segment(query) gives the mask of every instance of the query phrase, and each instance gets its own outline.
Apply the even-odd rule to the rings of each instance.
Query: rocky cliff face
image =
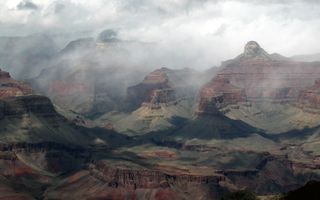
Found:
[[[162,105],[171,105],[176,103],[182,100],[194,98],[195,95],[200,86],[200,85],[204,84],[205,80],[199,72],[189,69],[174,70],[166,68],[161,68],[152,72],[146,76],[142,82],[137,85],[127,88],[127,102],[134,102],[132,106],[136,109],[141,106],[148,106],[156,108]]]
[[[188,163],[181,163],[185,155],[191,156],[191,150],[179,150],[179,156],[170,160],[163,158],[152,158],[146,159],[142,157],[136,157],[134,161],[120,160],[121,154],[114,159],[98,160],[94,160],[87,164],[85,168],[76,172],[65,178],[56,185],[49,187],[46,191],[44,195],[47,199],[66,199],[70,198],[85,199],[126,199],[130,198],[135,199],[153,199],[157,200],[164,199],[218,199],[226,193],[230,191],[234,191],[246,189],[261,194],[272,194],[291,190],[303,185],[308,178],[308,170],[310,170],[310,166],[299,167],[299,165],[288,160],[285,155],[274,155],[264,152],[259,153],[257,152],[247,151],[226,152],[226,149],[217,152],[219,146],[214,149],[208,149],[197,152],[197,159],[202,160],[214,155],[214,160],[208,159],[201,166]],[[318,176],[314,174],[314,178],[318,179]],[[153,166],[148,164],[156,162]],[[240,165],[234,165],[236,161]],[[218,162],[213,161],[219,158]]]
[[[232,60],[224,62],[221,69],[213,79],[201,89],[200,94],[198,108],[198,114],[209,114],[216,113],[221,111],[231,118],[242,120],[252,125],[257,126],[257,124],[253,124],[254,118],[259,118],[259,115],[254,116],[254,113],[273,113],[274,116],[281,116],[290,111],[291,115],[287,119],[289,122],[300,111],[296,110],[307,104],[309,109],[303,109],[306,114],[311,109],[318,109],[317,102],[317,94],[315,82],[320,78],[320,62],[296,62],[289,59],[283,59],[278,56],[273,56],[276,54],[269,54],[260,47],[258,43],[252,41],[247,43],[242,54]],[[262,116],[260,120],[264,120],[266,124],[270,118],[266,116]],[[272,110],[273,105],[279,105],[276,110]],[[292,123],[297,125],[296,117]],[[291,107],[286,109],[284,106]],[[313,126],[317,125],[313,123]]]
[[[133,105],[131,106],[135,109],[139,107],[143,104],[143,105],[152,107],[156,108],[161,104],[167,104],[175,102],[176,100],[174,87],[169,79],[167,73],[171,71],[165,68],[161,68],[152,72],[144,78],[144,80],[139,84],[135,86],[129,87],[127,90],[127,94],[128,102]]]
[[[132,68],[115,68],[102,69],[100,65],[86,57],[68,67],[61,65],[44,72],[38,79],[38,85],[56,101],[67,108],[89,113],[95,109],[107,114],[101,120],[102,128],[93,127],[87,129],[74,123],[85,125],[86,121],[74,111],[75,119],[71,121],[57,113],[56,109],[47,97],[32,94],[30,88],[19,82],[13,80],[8,73],[0,71],[1,88],[6,92],[0,99],[0,199],[140,199],[163,200],[171,199],[210,200],[218,199],[227,192],[246,189],[261,194],[281,193],[298,187],[311,178],[320,180],[319,171],[320,164],[319,153],[319,129],[315,128],[272,135],[256,127],[279,133],[283,131],[283,127],[292,129],[319,126],[320,116],[317,112],[319,101],[319,64],[295,62],[279,55],[269,54],[255,42],[249,42],[240,56],[224,63],[218,74],[201,89],[199,98],[198,117],[192,118],[198,89],[204,80],[202,75],[190,69],[174,70],[163,68],[153,71],[137,85],[129,87],[126,94],[127,86],[133,83],[125,78],[138,74],[133,82],[141,81],[142,71],[131,72]],[[91,44],[90,40],[70,44],[68,53]],[[133,102],[127,111],[120,113],[114,111],[128,102]],[[114,131],[120,131],[130,136],[120,135]]]
[[[79,199],[120,199],[139,199],[143,200],[152,199],[156,200],[175,199],[190,199],[194,198],[199,199],[215,199],[216,196],[210,193],[223,187],[219,186],[219,182],[225,180],[219,175],[206,176],[186,174],[176,175],[170,175],[158,170],[148,169],[141,166],[130,164],[130,167],[123,165],[125,163],[118,163],[117,167],[113,164],[107,163],[103,161],[98,161],[100,162],[90,164],[87,170],[80,171],[67,179],[55,188],[49,188],[46,193],[46,197],[49,199],[61,199],[70,198],[70,192],[73,187],[78,186],[82,186],[81,190],[75,189],[73,195]],[[90,186],[92,188],[90,193],[87,192]],[[85,181],[89,184],[82,185]],[[223,192],[222,188],[219,192]]]
[[[57,112],[56,109],[50,99],[44,96],[32,94],[31,87],[14,80],[10,77],[9,73],[1,71],[0,76],[1,74],[0,82],[7,84],[4,86],[0,86],[0,91],[3,90],[5,95],[0,96],[0,143],[10,144],[15,143],[30,143],[53,142],[64,144],[70,144],[82,146],[85,146],[98,144],[104,146],[108,146],[105,140],[105,137],[110,137],[109,133],[117,138],[117,134],[112,131],[97,131],[98,135],[93,131],[89,135],[90,130],[76,124],[85,124],[81,117],[73,121],[69,120]],[[19,91],[18,94],[11,91]]]
[[[0,68],[0,98],[4,98],[12,96],[17,96],[28,95],[32,94],[32,90],[31,86],[28,85],[17,81],[11,78],[10,74],[8,72],[2,71]]]
[[[19,200],[30,199],[43,199],[43,190],[52,182],[54,177],[61,173],[76,170],[80,168],[87,155],[81,148],[75,148],[57,143],[37,143],[33,144],[27,143],[16,143],[12,144],[6,143],[4,143],[2,139],[0,147],[0,165],[1,169],[0,176],[0,199],[15,199]]]
[[[94,60],[101,58],[95,58],[91,55],[87,55],[81,60],[74,61],[67,60],[48,70],[44,70],[40,76],[33,80],[33,88],[49,97],[53,102],[55,104],[66,110],[71,110],[83,115],[95,117],[114,110],[122,110],[124,106],[123,100],[124,102],[127,87],[131,85],[142,77],[145,71],[138,69],[134,70],[125,66],[119,66],[115,64],[114,66],[104,67],[102,61],[100,63]]]
[[[299,103],[298,105],[307,107],[308,108],[314,109],[314,111],[318,111],[316,110],[320,109],[320,79],[317,79],[313,85],[312,86],[305,89],[300,92],[298,97],[299,99]]]
[[[199,72],[189,69],[174,70],[166,68],[161,68],[152,72],[145,77],[142,82],[127,89],[126,102],[127,109],[125,113],[121,113],[107,114],[99,119],[99,123],[105,126],[106,122],[110,122],[117,131],[129,134],[144,134],[151,131],[160,130],[176,126],[179,122],[192,117],[193,113],[194,105],[196,101],[196,94],[200,86],[203,82],[205,80]]]
[[[232,84],[231,83],[229,79],[221,75],[218,75],[200,91],[200,97],[199,106],[197,112],[197,113],[202,114],[217,114],[219,113],[219,109],[230,104],[235,104],[238,102],[242,102],[246,101],[246,95],[245,90]]]
[[[46,97],[34,95],[29,95],[31,96],[25,96],[11,97],[0,100],[0,116],[6,117],[15,116],[21,116],[25,114],[31,113],[37,115],[56,115],[55,109],[54,108],[50,100]]]

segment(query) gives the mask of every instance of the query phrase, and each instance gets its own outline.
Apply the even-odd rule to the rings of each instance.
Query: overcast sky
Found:
[[[189,56],[189,59],[198,58],[196,63],[203,66],[216,65],[221,61],[235,56],[241,52],[245,43],[250,40],[257,40],[262,47],[270,53],[277,52],[287,56],[298,54],[320,53],[320,1],[314,0],[241,0],[147,0],[0,0],[0,36],[24,35],[45,32],[54,34],[59,33],[66,33],[87,32],[94,35],[104,29],[113,29],[118,31],[120,38],[127,40],[137,40],[145,42],[155,42],[162,46],[165,51],[181,52],[181,56]]]

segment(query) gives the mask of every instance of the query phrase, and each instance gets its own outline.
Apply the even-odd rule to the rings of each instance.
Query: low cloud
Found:
[[[38,6],[34,3],[32,1],[24,0],[25,1],[21,1],[17,6],[17,9],[20,10],[37,10],[38,8]]]
[[[207,68],[215,65],[219,65],[221,61],[234,57],[241,52],[245,43],[250,40],[257,40],[261,46],[270,52],[277,52],[287,56],[298,54],[306,54],[320,52],[318,37],[320,33],[320,2],[315,0],[271,0],[267,1],[249,0],[133,0],[35,0],[31,1],[3,0],[0,4],[0,36],[13,35],[25,35],[43,32],[50,34],[71,34],[84,33],[89,37],[97,37],[102,30],[109,29],[117,30],[118,36],[121,40],[139,41],[149,43],[157,43],[162,53],[168,56],[167,67],[177,66],[173,59],[180,59],[179,65],[189,65],[201,68]],[[32,8],[30,5],[35,5],[33,12],[19,12],[16,8],[19,4]]]

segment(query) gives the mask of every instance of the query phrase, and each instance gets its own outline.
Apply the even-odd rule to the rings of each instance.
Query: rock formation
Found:
[[[236,86],[231,84],[229,79],[221,75],[218,75],[200,91],[200,95],[201,99],[200,98],[199,106],[197,112],[200,114],[204,113],[207,114],[215,114],[219,113],[219,108],[221,108],[227,105],[236,103],[246,101],[246,97],[245,90]]]
[[[168,104],[176,102],[177,98],[176,100],[174,85],[170,82],[167,73],[171,71],[165,68],[161,68],[152,72],[144,78],[144,80],[139,84],[135,86],[129,87],[127,91],[128,100],[126,100],[132,104],[134,108],[139,108],[142,104],[145,106],[150,106],[150,108],[157,108],[161,104]]]
[[[134,86],[128,87],[127,91],[126,102],[127,108],[126,113],[106,115],[98,120],[104,125],[106,121],[111,121],[117,131],[128,134],[144,134],[151,131],[166,129],[170,127],[175,127],[174,123],[179,123],[184,120],[192,117],[193,110],[196,99],[196,94],[200,86],[203,82],[204,78],[201,78],[202,73],[189,69],[176,70],[165,68],[160,68],[150,73],[144,78],[142,82]]]
[[[279,117],[288,114],[285,112],[291,112],[291,116],[285,117],[290,121],[298,126],[296,121],[300,112],[297,108],[300,108],[307,104],[309,108],[318,109],[317,100],[317,84],[320,77],[320,62],[298,62],[287,59],[283,59],[279,56],[273,56],[276,54],[269,54],[264,50],[260,46],[257,42],[250,41],[246,45],[243,53],[234,59],[224,62],[221,69],[213,79],[200,90],[199,101],[197,114],[215,114],[217,111],[225,113],[229,117],[242,120],[254,126],[258,126],[252,122],[260,115],[253,116],[255,112],[264,114],[269,113]],[[273,118],[261,116],[261,120],[265,120],[264,125]],[[280,105],[273,111],[274,105]],[[306,109],[302,112],[309,112],[310,110]],[[317,125],[314,121],[311,126]],[[290,126],[282,124],[283,127]]]
[[[91,127],[83,127],[88,122],[77,112],[69,112],[60,107],[53,105],[48,97],[33,94],[30,87],[12,79],[8,73],[0,71],[0,88],[6,95],[0,96],[0,199],[138,199],[163,200],[172,199],[209,200],[219,199],[229,192],[246,189],[261,195],[279,194],[298,188],[311,179],[320,180],[319,170],[320,166],[319,127],[320,116],[317,112],[319,104],[319,63],[308,63],[296,62],[279,55],[266,53],[256,42],[249,42],[240,56],[224,63],[218,74],[198,91],[204,80],[202,74],[189,69],[175,70],[164,68],[153,71],[144,78],[142,82],[127,89],[127,85],[134,85],[125,78],[133,76],[133,72],[117,67],[105,69],[93,68],[94,63],[85,59],[78,62],[79,66],[67,68],[63,65],[46,71],[38,79],[38,85],[47,84],[42,89],[49,93],[55,102],[59,102],[68,109],[81,108],[88,104],[105,114],[95,122],[93,118]],[[135,83],[142,79],[143,72],[137,72]],[[74,115],[74,120],[70,120],[58,113]],[[197,100],[196,96],[199,92],[197,115],[193,116]],[[116,109],[131,103],[130,107],[120,111]],[[284,133],[283,128],[298,129]],[[110,107],[102,110],[101,106]],[[100,122],[101,127],[94,126]]]
[[[309,108],[314,109],[315,112],[317,110],[315,109],[320,109],[320,79],[316,79],[314,85],[313,85],[300,92],[298,97],[299,99],[298,105],[301,105],[306,106]]]
[[[272,60],[271,56],[263,49],[260,46],[257,42],[253,41],[249,41],[245,46],[244,51],[241,55],[239,55],[236,59],[242,60],[249,59],[268,60]]]
[[[17,96],[28,95],[32,94],[32,90],[31,86],[28,85],[17,81],[11,78],[10,74],[8,72],[2,71],[0,68],[0,98],[4,98],[12,96]]]

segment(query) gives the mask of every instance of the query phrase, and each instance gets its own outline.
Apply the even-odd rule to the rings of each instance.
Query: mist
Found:
[[[213,1],[201,0],[164,0],[158,1],[136,0],[107,1],[97,0],[5,0],[0,2],[0,36],[25,36],[44,34],[53,38],[54,48],[57,52],[65,47],[70,41],[86,37],[91,37],[96,39],[100,32],[107,29],[114,30],[121,41],[134,42],[145,44],[152,44],[152,48],[138,48],[129,50],[130,57],[136,59],[129,59],[136,65],[147,65],[151,68],[163,67],[174,68],[183,68],[187,67],[202,70],[215,66],[219,66],[222,61],[232,58],[241,53],[246,42],[252,40],[258,41],[262,47],[271,53],[276,52],[286,56],[290,56],[302,54],[315,54],[320,52],[320,46],[317,38],[320,33],[320,3],[316,1],[304,1],[300,0],[288,1],[262,1],[253,0],[239,1],[217,0]]]

